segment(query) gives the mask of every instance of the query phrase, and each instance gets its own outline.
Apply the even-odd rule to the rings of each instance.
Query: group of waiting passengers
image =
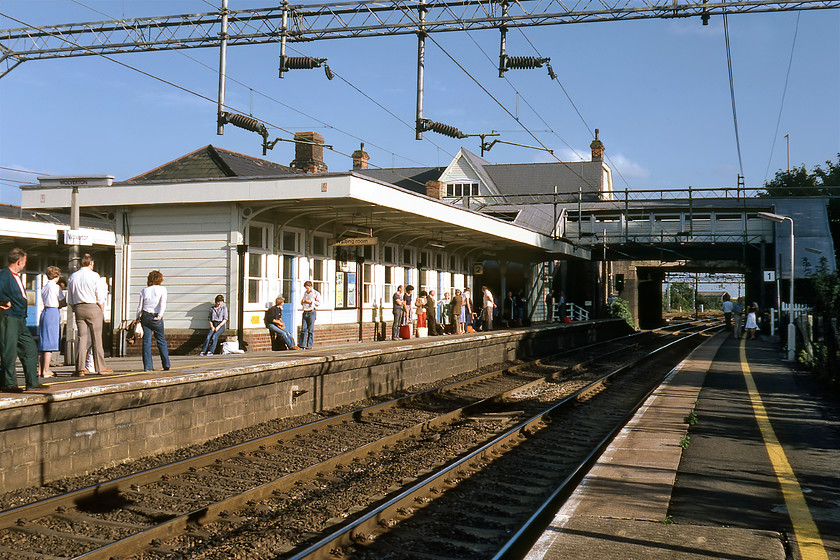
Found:
[[[743,298],[739,297],[733,303],[729,295],[725,294],[723,300],[722,309],[724,314],[727,331],[733,331],[734,338],[739,339],[743,337],[745,328],[751,340],[756,339],[756,331],[759,331],[757,320],[759,307],[756,302],[751,303],[744,307]],[[744,318],[747,319],[744,325]]]

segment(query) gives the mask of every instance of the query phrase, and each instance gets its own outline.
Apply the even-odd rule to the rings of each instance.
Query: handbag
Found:
[[[129,334],[128,341],[133,343],[138,340],[142,339],[144,334],[142,325],[139,320],[135,319],[129,323],[127,331]]]

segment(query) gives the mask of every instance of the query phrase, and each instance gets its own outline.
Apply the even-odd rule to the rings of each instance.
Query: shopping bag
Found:
[[[399,334],[400,338],[405,339],[410,339],[411,337],[411,325],[401,325],[399,330]]]
[[[417,327],[417,337],[419,338],[428,336],[428,327]]]

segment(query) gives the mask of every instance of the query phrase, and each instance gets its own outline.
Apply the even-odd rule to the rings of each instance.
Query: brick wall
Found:
[[[168,347],[171,355],[183,355],[198,354],[202,347],[208,330],[178,330],[172,329],[165,332]],[[359,331],[358,324],[321,325],[315,324],[315,347],[359,341]],[[271,351],[271,344],[268,329],[247,329],[244,333],[244,348],[248,351]],[[386,340],[386,331],[390,336],[390,324],[382,323],[364,323],[362,331],[362,341]],[[136,343],[127,345],[125,355],[130,356],[141,356],[141,342]],[[216,352],[221,352],[221,343],[228,339],[236,337],[236,331],[228,328],[221,336]],[[157,355],[156,344],[153,340],[152,345],[152,354]],[[118,352],[116,346],[112,349],[115,356]],[[297,341],[299,330],[294,333]]]

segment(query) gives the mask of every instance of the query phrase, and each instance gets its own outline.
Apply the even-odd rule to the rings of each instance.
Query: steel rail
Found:
[[[356,519],[340,525],[337,529],[291,556],[286,560],[327,560],[336,556],[340,550],[362,543],[367,539],[367,535],[387,531],[394,519],[404,517],[409,509],[430,502],[456,486],[460,481],[473,475],[481,469],[471,466],[482,461],[492,462],[512,449],[529,434],[541,430],[546,424],[544,419],[584,399],[591,393],[598,390],[610,379],[618,376],[672,347],[711,330],[718,330],[718,325],[687,335],[666,344],[641,357],[633,359],[605,374],[541,412],[519,423],[491,441],[429,475],[417,483]],[[620,429],[633,415],[629,415],[621,423]],[[588,463],[596,456],[594,451],[587,458]],[[575,472],[580,472],[586,465],[576,467]],[[634,408],[635,411],[645,400],[641,400]],[[614,429],[611,433],[613,437],[618,430]],[[604,447],[602,441],[598,448]]]
[[[0,512],[0,529],[25,526],[29,521],[56,514],[62,508],[114,497],[125,492],[131,492],[135,487],[159,481],[165,477],[212,465],[224,460],[268,446],[295,440],[298,436],[374,415],[379,412],[433,396],[448,394],[502,375],[514,375],[524,366],[541,364],[536,360],[530,363],[486,373],[439,387],[405,396],[251,440],[220,450],[207,453],[36,502]],[[248,501],[266,498],[276,491],[286,489],[321,472],[332,470],[342,463],[377,452],[398,441],[451,422],[469,411],[486,403],[501,401],[511,393],[522,391],[547,381],[543,378],[528,382],[497,395],[474,402],[367,444],[350,452],[332,458],[261,485],[229,498],[174,517],[161,524],[137,532],[126,538],[103,546],[80,556],[85,559],[109,558],[133,553],[140,549],[150,549],[155,541],[161,541],[183,533],[190,527],[215,521],[224,511],[243,507]],[[625,337],[588,345],[587,349],[632,339],[646,333],[634,333]],[[555,355],[560,356],[572,354],[583,349],[576,349]],[[609,353],[626,351],[629,345]]]
[[[543,532],[547,524],[562,504],[573,491],[618,434],[634,416],[639,409],[662,384],[658,384],[645,393],[626,414],[599,443],[593,451],[582,461],[573,470],[527,520],[520,527],[500,549],[491,560],[506,560],[516,558],[521,558],[521,551],[529,548],[536,541],[536,537]],[[664,377],[665,380],[677,370],[677,366],[669,371]],[[720,327],[714,326],[692,336]]]

